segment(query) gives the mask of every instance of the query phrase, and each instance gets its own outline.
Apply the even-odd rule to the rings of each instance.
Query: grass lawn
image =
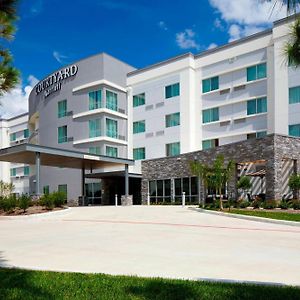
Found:
[[[231,211],[224,211],[224,212],[236,214],[246,215],[260,217],[275,219],[282,220],[293,221],[300,222],[300,213],[291,213],[279,211],[273,211],[275,212],[260,210],[245,210],[235,209],[231,209]]]
[[[240,299],[269,299],[300,299],[300,289],[293,287],[270,286],[239,284],[199,282],[194,281],[174,280],[142,278],[125,276],[112,276],[100,274],[63,273],[35,271],[28,271],[16,269],[0,269],[0,299],[98,299],[123,299],[142,299],[147,300],[158,299],[169,300],[216,299],[229,300]]]

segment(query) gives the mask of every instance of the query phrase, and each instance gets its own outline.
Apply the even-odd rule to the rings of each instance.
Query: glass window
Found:
[[[58,104],[58,118],[61,118],[67,116],[67,100],[61,100],[63,101],[59,101]]]
[[[191,195],[198,195],[198,181],[197,179],[199,178],[195,177],[191,177]]]
[[[183,178],[182,183],[183,189],[183,193],[184,191],[186,195],[189,195],[190,194],[189,189],[189,178]]]
[[[292,136],[296,137],[300,137],[300,124],[296,124],[294,125],[289,125],[289,135]]]
[[[214,77],[202,80],[202,92],[205,93],[215,90],[219,89],[219,77],[217,76],[215,77]]]
[[[180,113],[178,113],[180,112],[168,115],[165,116],[165,125],[167,128],[170,127],[176,126],[180,125]]]
[[[163,196],[163,180],[157,180],[157,196]]]
[[[210,140],[206,140],[202,141],[202,149],[204,150],[214,148],[219,146],[219,139],[214,139]]]
[[[24,176],[29,176],[29,172],[30,172],[29,166],[24,166],[24,171],[23,169],[24,173]]]
[[[11,168],[10,171],[10,175],[11,177],[15,177],[17,173],[17,169],[15,168]]]
[[[151,197],[156,197],[156,181],[149,181],[149,193]]]
[[[11,135],[10,133],[10,140],[11,142],[16,141],[16,133],[12,133]]]
[[[110,119],[106,118],[106,136],[113,138],[118,138],[118,122],[115,120]]]
[[[289,89],[289,104],[291,104],[300,103],[300,86],[296,87],[294,87]]]
[[[45,186],[43,188],[43,194],[48,195],[49,193],[49,185]]]
[[[101,136],[101,124],[100,119],[95,119],[93,120],[89,120],[89,137],[92,138]]]
[[[133,158],[134,160],[138,160],[145,159],[145,148],[136,148],[134,149],[133,150]]]
[[[133,134],[135,134],[145,132],[145,120],[141,121],[139,121],[133,122]]]
[[[164,196],[169,197],[171,196],[171,181],[170,179],[166,179],[165,181],[164,179]]]
[[[253,66],[247,68],[247,82],[252,81],[264,78],[268,77],[267,76],[267,68],[266,63],[261,63],[263,64],[260,64]]]
[[[102,104],[102,91],[100,90],[95,91],[89,92],[89,110],[93,110],[96,109],[101,108]]]
[[[145,104],[145,93],[140,93],[142,94],[134,95],[133,98],[133,107],[135,107],[140,106]]]
[[[118,103],[117,94],[113,92],[109,91],[106,91],[106,108],[111,110],[118,111]]]
[[[165,87],[165,98],[170,98],[175,97],[180,95],[180,84],[178,83],[174,84],[173,84]]]
[[[261,98],[259,98],[247,101],[247,115],[249,115],[263,113],[267,112],[267,98],[265,97]]]
[[[182,194],[182,180],[181,178],[177,178],[174,180],[175,188],[175,195],[177,196],[181,196]]]
[[[203,123],[207,123],[217,121],[219,121],[219,108],[213,108],[211,109],[203,110],[202,115],[203,119]]]
[[[100,147],[94,146],[93,147],[89,147],[89,153],[92,154],[100,155],[101,154],[100,151]]]
[[[66,196],[67,199],[67,193],[68,195],[67,190],[67,184],[60,184],[62,185],[58,185],[58,190],[59,192],[63,192]]]
[[[106,155],[112,157],[118,157],[118,148],[116,147],[106,146]]]
[[[29,129],[25,129],[23,132],[24,138],[28,138],[29,136]]]
[[[181,143],[178,142],[174,143],[166,144],[166,156],[175,156],[180,154],[180,144]]]
[[[267,135],[267,131],[260,131],[262,132],[257,132],[256,135],[257,138],[261,138],[266,136]]]
[[[60,126],[62,127],[58,127],[58,143],[63,143],[67,142],[67,126]]]

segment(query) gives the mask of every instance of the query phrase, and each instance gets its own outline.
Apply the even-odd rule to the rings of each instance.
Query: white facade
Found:
[[[27,142],[28,138],[28,114],[23,114],[16,117],[9,119],[0,119],[0,149],[5,148],[21,144]],[[25,193],[29,193],[29,177],[28,170],[30,173],[30,166],[22,164],[17,164],[5,162],[0,162],[0,179],[7,183],[12,182],[14,186],[14,193],[19,194]]]
[[[133,95],[145,93],[145,105],[132,107],[132,121],[145,120],[145,132],[133,134],[129,149],[145,148],[145,159],[159,158],[167,155],[166,144],[180,142],[180,154],[203,149],[210,142],[211,146],[227,144],[273,133],[289,135],[289,125],[300,124],[300,103],[289,104],[289,88],[300,86],[300,71],[287,66],[283,51],[293,19],[285,19],[275,23],[272,29],[209,51],[196,55],[186,54],[146,68],[131,72],[128,76],[127,82],[130,93],[129,101],[133,101]],[[166,114],[180,112],[180,125],[167,128],[165,122]],[[177,97],[166,98],[165,91],[167,85],[180,83],[180,93]],[[203,91],[203,81],[218,77],[218,87],[210,91]],[[204,123],[203,112],[209,109],[218,109],[218,118]],[[253,80],[250,73],[257,65],[257,78]],[[138,161],[134,172],[141,172]],[[266,99],[267,108],[261,108],[265,100],[254,99]],[[256,112],[251,111],[251,107],[256,103]],[[265,67],[265,75],[261,76],[264,72],[259,71]]]

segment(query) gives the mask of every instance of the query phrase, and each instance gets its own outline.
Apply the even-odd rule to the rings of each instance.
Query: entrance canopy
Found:
[[[120,166],[129,165],[133,165],[134,161],[129,159],[117,158],[110,157],[98,155],[84,153],[76,151],[54,148],[31,144],[22,144],[0,150],[0,161],[29,164],[33,165],[36,164],[36,153],[40,153],[40,161],[42,166],[61,167],[79,169],[85,168],[94,170],[99,168]]]
[[[125,195],[128,195],[128,165],[134,165],[134,160],[104,156],[91,154],[75,151],[42,146],[31,144],[22,144],[6,148],[0,150],[0,161],[16,163],[20,163],[32,165],[36,165],[36,183],[37,187],[36,192],[39,196],[40,192],[40,166],[59,167],[78,169],[82,169],[82,196],[85,196],[85,190],[84,186],[85,178],[85,170],[87,169],[91,171],[96,169],[108,167],[125,167]]]

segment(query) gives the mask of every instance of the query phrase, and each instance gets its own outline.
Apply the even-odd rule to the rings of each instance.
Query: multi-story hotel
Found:
[[[265,141],[270,137],[285,136],[300,137],[300,70],[288,66],[283,51],[294,18],[287,18],[274,23],[273,28],[254,35],[196,55],[187,53],[139,70],[106,54],[100,54],[78,61],[49,75],[34,88],[29,99],[29,143],[65,150],[69,150],[110,157],[136,160],[134,165],[129,167],[129,194],[133,194],[135,204],[141,200],[140,185],[143,176],[142,188],[143,202],[148,192],[152,198],[174,199],[184,191],[190,199],[198,199],[200,194],[199,181],[185,170],[181,171],[187,176],[173,175],[167,170],[175,162],[164,159],[168,157],[176,157],[177,161],[187,157],[191,158],[192,153],[215,153],[210,151],[218,148],[237,153],[240,145],[256,145]],[[86,172],[85,194],[91,198],[93,203],[112,204],[116,195],[124,194],[123,180],[124,171],[121,167],[107,166]],[[67,192],[69,199],[74,199],[81,195],[80,184],[81,177],[80,170],[41,166],[40,185],[43,193],[59,189]],[[268,192],[266,171],[268,164],[274,158],[263,157],[256,153],[256,158],[251,157],[252,165],[257,165],[263,172],[257,174],[257,166],[252,171],[253,178],[262,193]],[[294,168],[298,157],[285,153],[280,159],[285,162],[286,174],[290,174]],[[280,191],[275,185],[279,173],[273,169],[277,176],[272,185],[269,181],[269,189],[274,189],[271,199],[288,193],[286,181]],[[13,129],[13,120],[4,121],[10,133],[19,132],[22,127]],[[244,167],[249,161],[243,160],[239,153],[239,172],[244,172],[249,167]],[[30,194],[35,192],[36,178],[31,175]],[[16,168],[12,167],[11,172],[18,175],[21,167]],[[8,167],[5,168],[3,178],[8,179]],[[293,161],[287,162],[288,155]],[[8,142],[1,147],[10,146]],[[265,181],[259,181],[265,175]],[[10,134],[11,141],[15,138]],[[292,140],[298,143],[298,138]],[[34,167],[30,173],[34,174]]]

